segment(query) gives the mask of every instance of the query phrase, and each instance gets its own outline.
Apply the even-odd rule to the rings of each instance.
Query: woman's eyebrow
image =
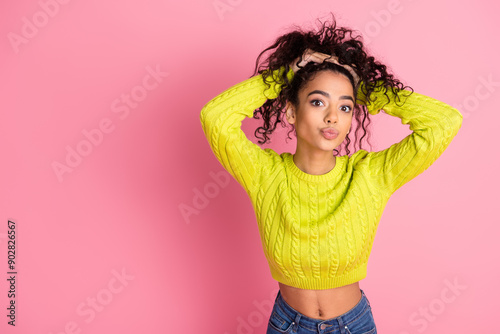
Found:
[[[324,91],[320,90],[313,90],[315,91],[311,91],[307,96],[309,96],[313,94],[319,94],[323,95],[328,98],[330,98],[330,94]]]
[[[313,94],[320,94],[328,98],[330,98],[330,94],[327,92],[320,90],[313,90],[315,91],[311,91],[307,96],[309,96]],[[339,100],[344,99],[351,100],[354,104],[354,98],[351,96],[347,95],[343,95],[339,97]]]
[[[352,96],[346,95],[342,95],[344,96],[340,96],[339,99],[339,100],[344,99],[351,100],[354,104],[354,100]]]

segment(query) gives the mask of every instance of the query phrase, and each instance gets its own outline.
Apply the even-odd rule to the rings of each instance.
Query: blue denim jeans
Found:
[[[362,296],[359,302],[350,310],[339,316],[325,320],[311,318],[304,315],[294,309],[284,301],[279,290],[272,311],[269,321],[266,334],[290,333],[299,334],[324,333],[339,334],[376,334],[377,332],[370,304],[363,290],[360,289]]]

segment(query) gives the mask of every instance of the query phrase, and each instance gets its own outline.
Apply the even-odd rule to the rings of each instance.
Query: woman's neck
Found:
[[[302,153],[303,152],[297,149],[296,153],[293,156],[293,161],[298,168],[307,174],[318,175],[326,174],[334,168],[336,164],[336,159],[332,152],[325,151],[310,153]]]

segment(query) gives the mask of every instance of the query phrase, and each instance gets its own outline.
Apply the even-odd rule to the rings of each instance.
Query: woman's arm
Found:
[[[402,91],[397,95],[402,97],[400,102],[394,102],[394,95],[391,90],[387,90],[391,102],[383,107],[387,99],[383,93],[376,92],[377,100],[368,107],[369,113],[374,115],[380,112],[382,105],[385,113],[400,118],[403,125],[408,123],[413,132],[401,141],[384,150],[377,152],[370,152],[368,156],[370,173],[382,189],[389,196],[406,183],[420,174],[433,164],[449,145],[460,129],[463,117],[458,110],[442,102],[427,96],[414,92],[408,97],[408,91]]]
[[[269,81],[271,77],[266,80],[272,85],[269,89],[263,80],[262,75],[257,75],[237,84],[221,93],[206,104],[201,110],[200,119],[203,130],[211,148],[220,163],[248,192],[252,192],[263,168],[272,165],[272,150],[268,149],[264,150],[249,140],[241,129],[241,122],[246,117],[253,118],[254,111],[265,103],[267,99],[277,98],[282,86],[273,81]],[[294,73],[291,69],[287,74],[290,81]],[[274,74],[283,74],[284,68],[275,71]]]

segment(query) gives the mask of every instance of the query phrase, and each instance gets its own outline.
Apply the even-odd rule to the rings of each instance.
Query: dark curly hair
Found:
[[[267,77],[281,85],[281,91],[275,99],[269,99],[259,108],[254,111],[254,118],[259,119],[259,113],[264,121],[264,125],[255,129],[255,136],[260,139],[259,143],[262,144],[267,142],[271,133],[275,130],[278,123],[285,127],[289,124],[284,120],[286,102],[290,101],[293,105],[298,106],[298,91],[320,71],[328,70],[343,74],[351,81],[356,99],[364,103],[356,103],[354,109],[354,115],[357,125],[355,132],[355,144],[358,143],[361,150],[361,142],[366,135],[369,144],[370,133],[366,131],[371,122],[366,104],[373,103],[375,99],[372,94],[375,90],[383,92],[389,104],[390,99],[387,93],[390,88],[395,95],[395,100],[399,101],[399,91],[409,88],[413,91],[410,86],[405,86],[388,71],[387,67],[368,54],[362,41],[362,37],[353,30],[345,27],[338,27],[332,13],[332,23],[322,22],[318,19],[321,27],[318,32],[310,31],[303,31],[300,27],[293,25],[296,29],[277,38],[275,42],[260,53],[257,59],[253,76],[261,73],[265,84],[270,87]],[[298,70],[290,82],[286,76],[273,77],[273,71],[285,67],[285,73],[289,72],[292,62],[303,55],[307,49],[331,55],[337,56],[339,64],[351,66],[359,77],[359,81],[356,85],[352,76],[344,67],[328,61],[321,63],[309,62]],[[346,154],[350,154],[349,146],[352,140],[347,135],[346,140],[339,146],[341,151],[345,147]],[[271,49],[272,53],[259,64],[261,57]],[[287,133],[287,138],[291,139],[289,135],[296,127],[291,123],[292,129]],[[360,88],[364,97],[359,99],[357,97]],[[335,148],[335,156],[341,152]],[[362,137],[358,139],[358,135],[362,131]]]

